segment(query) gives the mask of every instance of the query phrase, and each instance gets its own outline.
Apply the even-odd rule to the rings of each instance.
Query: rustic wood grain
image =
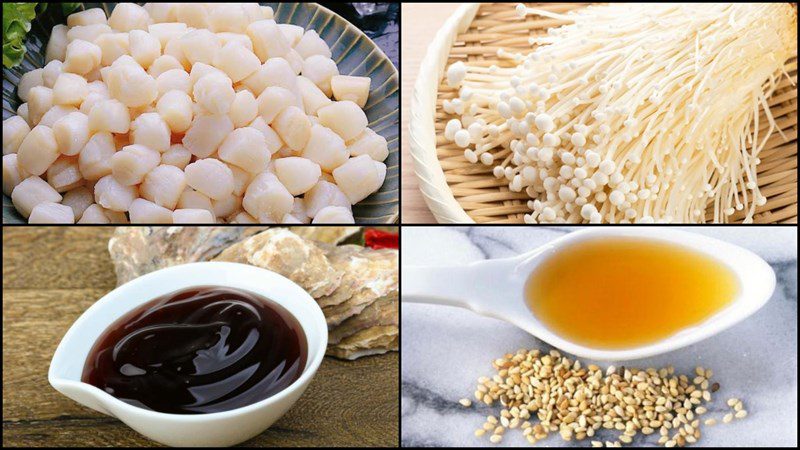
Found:
[[[86,408],[56,392],[46,381],[50,360],[62,336],[83,311],[115,286],[115,277],[107,249],[107,242],[113,231],[113,227],[3,227],[3,447],[24,446],[157,446],[115,419]],[[287,414],[262,434],[241,445],[250,446],[397,446],[399,441],[399,359],[396,353],[362,358],[356,361],[342,361],[326,357],[308,389]]]
[[[419,189],[419,184],[415,174],[410,151],[409,127],[411,115],[411,101],[419,69],[428,47],[441,27],[462,3],[402,3],[402,16],[407,20],[401,21],[402,46],[401,115],[401,197],[401,219],[403,223],[436,223],[436,219],[430,211]]]

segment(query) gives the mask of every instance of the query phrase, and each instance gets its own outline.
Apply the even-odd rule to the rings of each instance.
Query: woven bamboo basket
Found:
[[[549,28],[561,26],[566,22],[530,15],[524,20],[515,15],[515,3],[491,3],[487,4],[464,4],[450,19],[440,31],[425,56],[415,88],[410,131],[413,162],[424,198],[439,223],[523,223],[523,214],[530,212],[526,204],[529,198],[524,192],[516,193],[509,190],[507,182],[494,177],[490,166],[469,163],[464,157],[463,150],[444,138],[444,127],[448,120],[455,117],[443,112],[443,101],[457,97],[457,91],[443,82],[444,70],[456,61],[469,61],[471,65],[508,67],[509,61],[497,59],[497,49],[527,52],[531,50],[528,40],[530,36],[544,34]],[[770,109],[787,140],[778,133],[773,134],[765,148],[759,156],[758,177],[759,188],[768,201],[757,210],[753,223],[797,223],[797,60],[796,56],[786,65],[791,81],[784,77],[769,101]],[[583,7],[589,3],[547,3],[535,4],[537,8],[560,13]],[[729,221],[736,223],[743,220],[745,214],[737,212]]]

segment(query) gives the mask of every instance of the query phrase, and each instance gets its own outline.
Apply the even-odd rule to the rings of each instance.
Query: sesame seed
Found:
[[[459,402],[460,404],[465,407],[470,407],[472,404],[471,400],[470,400],[466,398],[463,398],[459,400]]]
[[[499,443],[508,430],[520,428],[528,443],[535,443],[557,433],[565,441],[590,439],[604,429],[617,431],[619,438],[614,441],[591,440],[592,446],[618,447],[633,443],[637,435],[659,434],[658,444],[671,447],[693,444],[700,440],[701,415],[708,412],[707,405],[719,383],[709,384],[710,370],[703,368],[695,369],[696,375],[679,374],[671,366],[660,368],[609,367],[605,369],[593,364],[586,365],[555,352],[542,353],[536,350],[521,350],[493,361],[495,376],[479,378],[478,392],[485,403],[499,402],[502,406],[498,416],[488,416],[481,432],[475,436],[492,433],[493,443]],[[730,413],[728,423],[740,412],[746,414],[743,405]],[[715,424],[717,419],[707,419],[705,425]],[[740,402],[738,398],[730,407],[735,408]]]
[[[481,428],[482,429],[476,429],[474,433],[475,436],[478,437],[483,436],[485,433],[487,431]]]
[[[743,410],[738,411],[734,414],[737,419],[741,419],[747,416],[747,414],[748,414],[746,410],[742,409]]]
[[[731,422],[733,418],[733,414],[731,413],[727,413],[723,418],[723,423],[727,423]]]
[[[497,444],[501,442],[502,440],[502,435],[494,434],[489,439],[491,443]]]

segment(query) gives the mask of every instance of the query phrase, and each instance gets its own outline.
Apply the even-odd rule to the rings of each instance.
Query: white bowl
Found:
[[[57,390],[68,397],[92,409],[117,418],[141,434],[160,443],[172,446],[229,446],[245,441],[267,429],[293,405],[304,391],[318,369],[326,350],[328,334],[325,318],[319,306],[307,292],[287,278],[262,268],[242,264],[221,262],[202,262],[165,268],[142,276],[113,290],[94,304],[78,318],[63,338],[52,359],[48,375],[49,382]],[[125,314],[142,304],[162,295],[193,286],[222,286],[243,289],[268,298],[284,307],[298,320],[304,331],[308,342],[308,359],[302,375],[287,388],[266,399],[250,405],[224,412],[192,415],[170,414],[157,412],[130,405],[93,386],[81,381],[84,364],[94,343],[108,326]]]

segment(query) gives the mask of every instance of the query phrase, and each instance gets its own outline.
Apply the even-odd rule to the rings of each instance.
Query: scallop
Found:
[[[191,64],[201,63],[212,64],[214,60],[214,56],[221,50],[218,38],[210,31],[206,29],[195,29],[178,38],[184,55]]]
[[[241,224],[258,224],[258,220],[256,219],[246,212],[241,211],[231,218],[230,223]]]
[[[142,197],[152,202],[171,210],[175,209],[186,187],[186,177],[184,172],[180,168],[170,165],[161,165],[148,172],[139,188],[140,193]]]
[[[350,156],[354,157],[366,154],[376,161],[382,162],[387,158],[389,153],[386,139],[367,127],[356,139],[348,143],[347,150]]]
[[[75,107],[71,106],[56,105],[51,108],[41,119],[38,124],[39,125],[46,126],[52,128],[55,123],[62,118],[73,112],[79,112]]]
[[[175,9],[176,18],[178,22],[184,23],[190,27],[199,28],[208,28],[209,24],[209,12],[205,4],[199,3],[177,3]]]
[[[259,116],[249,124],[249,127],[253,128],[261,132],[265,139],[268,149],[271,154],[274,154],[284,146],[283,142],[276,132],[267,124],[261,116]]]
[[[88,207],[94,203],[94,197],[92,192],[87,186],[80,186],[66,192],[63,196],[62,204],[68,206],[73,210],[74,219],[80,219]]]
[[[142,145],[150,149],[160,152],[164,152],[169,149],[171,140],[171,132],[169,127],[165,120],[157,113],[145,113],[138,116],[131,124],[130,130],[133,144]]]
[[[106,33],[99,36],[91,42],[93,42],[101,48],[101,66],[109,66],[122,56],[130,54],[129,45],[129,33]]]
[[[339,101],[348,100],[357,104],[360,108],[364,108],[368,99],[371,81],[370,77],[364,77],[340,75],[336,75],[331,78],[331,86],[333,97]]]
[[[328,172],[332,171],[347,161],[349,157],[344,140],[332,130],[321,125],[313,125],[310,132],[310,136],[306,145],[301,154],[305,158],[309,159],[320,165],[322,169]]]
[[[318,86],[309,79],[303,76],[299,76],[297,79],[298,86],[300,90],[303,101],[303,105],[306,113],[310,115],[316,115],[318,110],[322,107],[329,105],[332,102]]]
[[[27,103],[28,107],[28,123],[34,125],[38,125],[42,118],[54,105],[53,94],[53,90],[42,86],[37,86],[31,89]]]
[[[293,205],[293,197],[274,174],[268,172],[264,172],[256,177],[248,186],[245,193],[242,204],[243,208],[253,217],[257,217],[268,216],[273,223],[292,210]]]
[[[126,63],[120,63],[120,59],[112,65],[106,82],[108,86],[110,96],[119,101],[128,107],[135,108],[148,105],[156,100],[158,96],[158,86],[157,81],[140,66],[134,60],[132,64]]]
[[[17,116],[12,116],[3,121],[3,128],[2,132],[3,136],[3,155],[17,153],[18,150],[25,137],[29,134],[31,130],[24,118]]]
[[[169,70],[178,69],[185,71],[185,69],[181,62],[173,56],[169,55],[161,55],[153,61],[147,70],[151,76],[157,79],[160,75]]]
[[[285,109],[290,106],[297,106],[296,96],[293,92],[285,88],[278,86],[271,86],[264,89],[257,98],[258,108],[258,112],[267,124],[271,124],[278,115]]]
[[[161,154],[161,164],[174,166],[182,170],[190,163],[192,155],[182,144],[173,144],[167,151]]]
[[[33,128],[23,140],[18,149],[18,164],[28,173],[34,175],[41,175],[45,173],[47,169],[59,157],[58,146],[54,134],[51,128],[41,125]]]
[[[176,12],[178,3],[146,3],[144,7],[153,22],[157,24],[175,22],[177,21],[177,16]]]
[[[189,187],[187,187],[181,195],[177,205],[177,209],[203,209],[213,213],[214,211],[212,201],[208,196]]]
[[[172,214],[172,223],[177,224],[188,224],[211,223],[216,223],[214,216],[210,211],[203,209],[177,209]]]
[[[310,223],[310,219],[307,213],[306,202],[304,198],[299,197],[295,197],[292,210],[288,215],[290,215],[296,219],[300,223]],[[349,208],[349,203],[345,206]],[[286,219],[286,216],[283,217]]]
[[[106,14],[102,8],[91,8],[81,11],[76,12],[67,16],[67,23],[68,27],[82,26],[94,24],[106,24],[107,22]]]
[[[290,47],[295,47],[300,40],[303,36],[304,32],[304,28],[300,26],[286,23],[288,24],[278,24],[279,29],[286,39]]]
[[[231,80],[235,83],[239,82],[257,71],[261,66],[261,62],[257,56],[249,49],[238,42],[234,41],[228,43],[214,56],[213,65],[226,73]]]
[[[296,73],[287,60],[278,56],[267,61],[256,71],[242,81],[242,84],[257,96],[261,94],[265,89],[271,86],[278,86],[283,87],[294,93],[298,93],[298,89],[296,81]]]
[[[176,90],[191,94],[192,85],[189,74],[181,68],[167,70],[162,73],[156,78],[158,89],[158,94],[159,98],[171,90]]]
[[[107,132],[98,132],[91,137],[79,155],[79,168],[84,178],[91,181],[98,180],[103,177],[112,173],[111,163],[111,159],[116,151],[113,135]]]
[[[205,115],[197,116],[183,138],[182,143],[191,153],[199,158],[206,158],[213,154],[224,140],[233,130],[233,123],[227,115],[220,114],[218,115]]]
[[[190,97],[186,92],[175,90],[164,93],[157,103],[156,109],[158,113],[167,124],[173,133],[182,133],[188,130],[192,123],[193,117],[193,103]]]
[[[124,134],[129,132],[131,121],[130,112],[126,106],[117,100],[111,99],[97,102],[92,108],[88,115],[90,132],[110,132]]]
[[[209,16],[209,25],[211,30],[215,32],[232,32],[243,33],[250,21],[242,5],[238,4],[222,4],[218,5],[214,5],[210,11]]]
[[[54,26],[51,32],[50,37],[45,50],[45,62],[48,63],[54,60],[63,61],[66,57],[66,50],[68,43],[67,33],[69,29],[67,25],[59,24]]]
[[[100,47],[94,43],[79,39],[71,41],[67,46],[64,62],[62,69],[63,71],[83,75],[90,73],[96,68],[100,66],[102,55],[102,51]]]
[[[288,62],[295,75],[300,75],[302,71],[303,65],[303,58],[292,48],[283,58]]]
[[[79,168],[78,156],[66,156],[62,155],[49,167],[46,173],[46,178],[49,184],[60,193],[68,191],[85,183]]]
[[[301,151],[306,145],[311,135],[312,124],[306,115],[300,108],[293,106],[289,106],[282,111],[275,119],[272,124],[272,127],[280,137],[283,142],[294,151]]]
[[[307,30],[294,48],[304,60],[315,55],[320,55],[326,58],[331,58],[332,55],[329,47],[325,41],[319,37],[318,33],[314,30]]]
[[[2,171],[3,193],[8,196],[10,196],[15,187],[20,184],[23,180],[29,176],[24,170],[19,167],[17,154],[9,154],[3,156],[2,163]]]
[[[45,181],[37,176],[30,176],[18,184],[13,190],[11,194],[11,199],[17,211],[24,217],[29,217],[34,207],[43,202],[60,202],[63,198],[56,190]]]
[[[253,94],[250,91],[244,90],[236,93],[233,103],[229,112],[229,116],[234,125],[235,128],[239,128],[247,126],[250,123],[258,116],[258,103]]]
[[[248,186],[255,176],[255,174],[245,171],[245,170],[231,164],[230,168],[233,174],[234,178],[234,189],[233,194],[237,196],[242,196]]]
[[[75,223],[74,213],[70,207],[54,202],[45,201],[38,204],[33,208],[29,217],[29,224],[71,224]]]
[[[253,173],[259,173],[265,170],[271,156],[271,153],[267,146],[266,140],[261,132],[254,128],[246,127],[237,129],[228,135],[220,146],[218,151],[219,159],[233,165]]]
[[[331,129],[341,136],[346,142],[356,137],[366,129],[368,122],[367,118],[363,111],[353,101],[338,101],[323,107],[318,110],[318,118],[323,125]]]
[[[189,186],[213,199],[222,199],[232,194],[234,187],[234,180],[232,171],[226,164],[216,159],[202,159],[188,165],[185,170],[187,183]]]
[[[319,211],[312,220],[311,224],[355,224],[351,209],[339,206],[327,206]]]
[[[172,211],[150,201],[140,198],[138,198],[131,203],[129,210],[130,223],[135,224],[172,224]]]
[[[280,181],[293,196],[301,195],[309,190],[317,184],[321,175],[321,170],[319,165],[308,159],[300,157],[289,157],[279,159],[274,162],[274,167],[275,173]]]
[[[34,69],[23,74],[20,78],[17,88],[17,93],[20,99],[24,102],[29,101],[29,96],[30,92],[34,87],[45,86],[43,75],[44,71],[43,67],[42,68]]]
[[[215,73],[211,73],[200,78],[193,86],[193,96],[198,105],[202,106],[205,110],[212,114],[227,114],[230,110],[236,95],[231,83],[231,79],[226,75]]]
[[[52,89],[54,87],[55,83],[58,78],[63,72],[63,62],[58,60],[54,60],[47,63],[43,69],[42,76],[44,86]]]
[[[304,195],[304,203],[306,214],[309,218],[315,217],[321,209],[327,206],[335,206],[350,207],[350,201],[337,185],[328,181],[320,180],[317,184]]]
[[[222,199],[216,200],[211,200],[213,210],[215,217],[229,217],[241,209],[242,198],[232,194]]]
[[[89,139],[89,120],[88,116],[80,112],[72,112],[55,122],[52,128],[60,153],[70,156],[78,155],[86,145]]]
[[[103,208],[99,205],[95,204],[91,204],[83,213],[80,218],[77,222],[79,224],[107,224],[111,223],[111,221]]]
[[[266,19],[250,23],[246,29],[246,33],[250,38],[253,43],[255,53],[262,62],[271,58],[280,57],[286,54],[291,48],[288,41],[278,27],[276,22],[271,19]]]
[[[117,3],[108,19],[108,24],[113,30],[125,32],[136,29],[141,30],[146,30],[150,22],[150,17],[147,11],[141,6],[134,3]]]
[[[159,41],[161,50],[163,50],[168,42],[187,33],[187,27],[185,23],[183,23],[172,21],[160,22],[148,25],[148,33]]]
[[[321,55],[312,55],[304,60],[302,74],[313,82],[329,97],[332,95],[331,82],[332,77],[339,74],[338,68],[333,60],[328,57]]]
[[[112,156],[111,163],[112,173],[117,182],[126,186],[132,186],[142,183],[146,175],[152,170],[160,164],[161,154],[157,151],[142,145],[134,145],[126,146]]]
[[[350,159],[332,172],[334,178],[336,183],[349,199],[352,205],[357,203],[376,191],[380,186],[379,177],[379,173],[374,161],[366,154]]]
[[[134,60],[144,69],[148,69],[161,54],[161,44],[158,38],[148,32],[140,30],[133,30],[129,32],[129,51]]]
[[[94,187],[96,203],[105,208],[112,211],[123,212],[127,211],[134,200],[140,196],[136,186],[131,186],[120,183],[113,175],[108,175],[98,180]]]

